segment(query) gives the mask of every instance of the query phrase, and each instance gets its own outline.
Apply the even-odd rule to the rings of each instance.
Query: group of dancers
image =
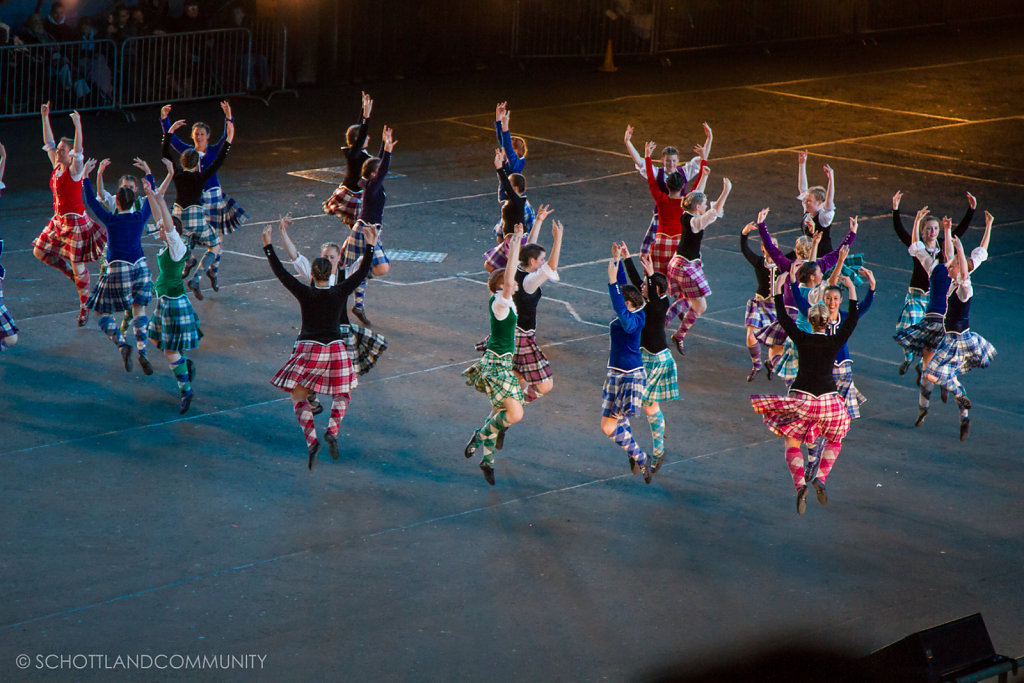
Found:
[[[41,107],[44,147],[52,166],[53,217],[33,243],[35,257],[65,274],[76,285],[80,306],[78,325],[85,325],[92,310],[130,372],[133,348],[125,336],[131,328],[138,365],[149,376],[148,343],[162,350],[179,387],[179,413],[186,413],[192,401],[195,364],[185,353],[196,348],[203,334],[187,293],[202,301],[201,274],[217,293],[223,238],[247,221],[245,211],[222,191],[217,175],[231,148],[236,128],[229,103],[223,102],[224,134],[213,144],[206,123],[193,124],[191,145],[175,135],[186,121],[170,122],[170,104],[160,111],[165,179],[158,185],[143,158],[133,160],[145,177],[121,176],[114,196],[105,191],[102,176],[110,161],[85,160],[80,115],[71,113],[75,136],[54,141],[47,103]],[[810,485],[823,505],[827,501],[826,482],[864,398],[854,384],[848,340],[872,304],[876,282],[860,254],[851,253],[859,221],[851,216],[847,234],[833,247],[835,172],[825,165],[826,186],[807,186],[807,152],[797,153],[801,236],[786,254],[767,229],[768,208],[740,230],[740,250],[755,272],[757,288],[745,309],[746,344],[751,362],[747,383],[763,370],[787,383],[786,395],[751,395],[751,404],[771,431],[785,440],[785,458],[797,492],[797,511],[803,514]],[[714,202],[706,194],[713,133],[704,123],[705,140],[685,164],[674,146],[663,147],[658,167],[652,159],[658,145],[648,141],[642,157],[632,143],[633,128],[627,126],[623,141],[653,200],[654,212],[638,249],[639,271],[625,242],[612,243],[607,287],[614,317],[609,326],[610,350],[602,396],[601,430],[627,453],[629,469],[649,483],[666,458],[666,422],[660,403],[679,399],[678,370],[672,350],[686,356],[685,336],[706,308],[711,289],[701,256],[702,236],[721,218],[733,184],[726,177]],[[321,446],[312,417],[323,410],[317,395],[331,397],[330,419],[323,437],[333,458],[339,458],[338,432],[359,376],[370,370],[387,347],[387,339],[371,329],[366,304],[366,279],[388,273],[390,263],[381,241],[386,194],[383,187],[397,142],[386,125],[377,157],[367,153],[373,100],[363,92],[359,121],[346,129],[345,178],[323,205],[324,213],[342,218],[346,239],[324,244],[312,262],[298,252],[288,233],[291,217],[280,218],[279,236],[298,277],[286,271],[272,244],[272,226],[264,228],[261,241],[271,270],[299,303],[303,322],[291,356],[270,382],[290,394],[312,469]],[[526,140],[510,133],[510,112],[505,102],[496,105],[494,166],[498,181],[499,219],[493,229],[496,244],[482,256],[488,274],[490,335],[476,346],[483,356],[463,373],[468,384],[488,396],[491,412],[465,445],[465,458],[480,454],[479,466],[488,484],[495,485],[494,453],[502,448],[509,428],[523,419],[525,407],[554,389],[552,367],[537,341],[537,313],[544,282],[557,280],[565,227],[553,220],[550,253],[541,243],[544,223],[553,212],[549,205],[532,206],[526,194]],[[958,376],[990,364],[996,349],[969,327],[972,272],[986,259],[994,217],[986,211],[982,243],[968,254],[961,241],[978,205],[968,192],[968,211],[957,227],[921,208],[908,233],[900,214],[901,191],[892,200],[894,230],[913,260],[913,272],[894,338],[904,350],[901,376],[915,363],[920,387],[918,427],[927,416],[933,386],[953,395],[960,412],[960,439],[968,438],[970,401]],[[636,443],[629,421],[643,409],[653,435],[650,456]],[[0,288],[0,349],[16,343],[19,332],[5,306]],[[158,276],[152,279],[140,241],[147,232],[163,243],[157,255]],[[101,259],[100,275],[92,290],[86,264]],[[0,190],[7,152],[0,144]],[[349,321],[348,295],[355,294],[351,312],[361,325]],[[176,193],[170,210],[165,195],[172,183]],[[759,251],[749,245],[755,230],[761,241]],[[198,261],[190,254],[197,245],[206,249]],[[151,319],[146,310],[154,295],[158,300]],[[670,343],[665,331],[679,319]],[[858,298],[857,285],[869,286],[863,299]],[[87,177],[96,169],[96,187]]]

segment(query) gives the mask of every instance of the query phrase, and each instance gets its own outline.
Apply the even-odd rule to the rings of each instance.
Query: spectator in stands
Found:
[[[208,27],[208,22],[206,17],[200,15],[200,6],[198,0],[186,0],[182,16],[173,21],[172,30],[175,32],[189,32],[206,30]]]
[[[108,56],[103,52],[102,45],[98,48],[95,42],[100,36],[93,25],[92,20],[84,16],[78,23],[78,33],[77,40],[83,41],[79,54],[78,77],[85,80],[86,84],[91,88],[98,89],[109,101],[113,94],[113,77]]]
[[[151,35],[153,31],[147,22],[146,14],[143,7],[139,6],[130,7],[130,16],[129,23],[133,30],[135,36],[144,36]]]
[[[75,29],[66,23],[66,10],[64,6],[61,2],[53,2],[50,8],[49,14],[44,22],[44,29],[48,33],[58,42],[70,42],[77,39],[77,33]]]
[[[241,76],[244,80],[248,72],[249,78],[249,90],[255,92],[264,92],[269,89],[270,84],[268,60],[262,52],[262,47],[257,41],[257,36],[252,15],[248,13],[245,6],[239,2],[230,6],[228,15],[221,28],[233,29],[238,28],[247,29],[252,32],[253,39],[251,60],[248,53],[244,52],[236,56],[237,65],[241,72]]]
[[[112,11],[108,17],[107,37],[119,43],[126,38],[136,35],[135,30],[130,21],[130,11],[127,7],[121,6]]]
[[[167,32],[168,26],[168,7],[167,0],[142,0],[138,6],[143,10],[146,25],[151,33],[156,34],[162,34]]]
[[[44,23],[40,15],[35,13],[28,16],[23,27],[16,33],[16,37],[23,44],[30,45],[50,43],[55,42],[55,38],[45,30]]]

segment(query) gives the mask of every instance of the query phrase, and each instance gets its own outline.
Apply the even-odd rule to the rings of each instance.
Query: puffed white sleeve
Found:
[[[301,280],[308,281],[312,278],[311,270],[311,265],[308,259],[301,254],[298,254],[292,263],[295,270]]]
[[[980,246],[973,249],[970,255],[971,269],[973,270],[977,269],[980,265],[988,259],[988,253],[986,249]]]
[[[524,279],[523,284],[523,290],[530,294],[534,293],[544,282],[549,280],[558,282],[560,279],[556,271],[552,269],[546,262],[536,271],[527,275]]]
[[[187,250],[186,247],[177,230],[172,229],[167,232],[168,247],[172,259],[177,261],[184,257]]]
[[[503,320],[507,317],[513,303],[512,298],[506,298],[502,293],[498,293],[495,297],[492,303],[492,311],[498,321]]]

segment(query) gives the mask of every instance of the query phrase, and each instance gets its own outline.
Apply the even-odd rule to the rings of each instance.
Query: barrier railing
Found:
[[[287,33],[283,26],[260,22],[251,30],[244,28],[222,29],[197,32],[131,37],[119,44],[107,39],[74,42],[0,46],[0,118],[38,115],[40,104],[50,101],[52,113],[94,110],[125,110],[133,107],[189,100],[249,95],[266,98],[287,90]]]
[[[41,103],[50,101],[52,111],[93,110],[114,108],[116,100],[114,76],[118,49],[113,41],[104,39],[72,42],[0,46],[0,118],[6,118],[38,114]]]
[[[239,28],[126,38],[120,47],[118,106],[122,108],[179,101],[238,95],[248,93],[250,72],[252,38],[249,30]]]

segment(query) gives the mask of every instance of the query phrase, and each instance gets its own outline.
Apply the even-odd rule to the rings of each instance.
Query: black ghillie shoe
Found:
[[[187,288],[192,291],[197,300],[203,300],[203,295],[201,291],[198,279],[196,279],[187,281]]]
[[[184,265],[182,272],[182,279],[186,280],[193,269],[197,264],[197,259],[190,257],[189,258]]]
[[[664,460],[664,454],[651,456],[653,461],[651,468],[651,473],[654,474],[658,472]]]
[[[807,485],[803,485],[797,491],[796,499],[797,513],[801,516],[806,510],[806,500],[808,493]]]
[[[190,391],[181,395],[179,405],[179,415],[185,414],[188,410],[190,406],[193,396],[193,392]]]
[[[812,484],[815,489],[818,502],[822,505],[827,504],[827,495],[825,486],[817,477],[812,480]]]
[[[968,437],[970,428],[970,421],[969,417],[964,417],[966,418],[961,418],[960,425],[960,440],[961,442],[965,441]]]
[[[210,281],[211,287],[214,292],[219,292],[218,277],[213,275],[212,271],[209,267],[205,272],[206,275]]]
[[[650,484],[652,480],[652,472],[649,459],[645,458],[643,463],[639,464],[640,473],[641,473],[646,484]]]
[[[320,441],[316,441],[308,447],[309,456],[308,461],[308,466],[309,470],[313,470],[315,466],[316,461],[316,457],[321,447]]]
[[[138,353],[138,362],[145,375],[149,376],[153,374],[153,368],[147,357],[145,353]]]
[[[322,413],[324,409],[322,403],[318,399],[315,393],[311,392],[307,397],[307,402],[310,407],[312,415],[318,415]]]
[[[370,321],[366,315],[363,306],[353,306],[351,311],[366,327],[371,327]]]
[[[919,413],[917,418],[914,424],[915,427],[920,427],[923,423],[925,418],[929,412],[929,408],[919,408]]]
[[[464,455],[467,459],[473,456],[480,444],[479,436],[479,432],[475,430],[464,450]]]
[[[488,462],[482,461],[479,466],[483,473],[485,479],[489,485],[494,486],[496,482],[495,483],[494,469]]]
[[[132,371],[133,365],[131,355],[132,346],[126,344],[121,346],[120,347],[120,353],[122,357],[125,370],[128,372]]]
[[[899,376],[905,375],[913,361],[913,358],[908,358],[903,361],[900,365],[898,371]]]
[[[328,432],[324,434],[324,441],[326,441],[328,445],[330,457],[334,460],[339,460],[339,450],[336,436]]]

